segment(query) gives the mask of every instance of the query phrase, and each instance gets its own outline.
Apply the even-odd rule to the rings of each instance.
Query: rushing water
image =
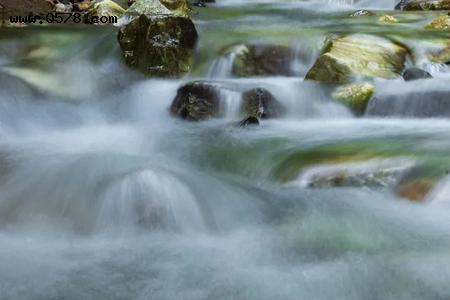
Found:
[[[217,0],[219,4],[200,11],[197,21],[201,38],[194,76],[180,80],[146,80],[121,65],[113,30],[35,29],[0,33],[0,299],[81,299],[85,300],[122,299],[240,299],[384,299],[450,299],[450,208],[448,204],[450,185],[444,174],[450,165],[450,123],[449,119],[379,118],[370,115],[357,119],[343,106],[332,101],[326,89],[302,79],[318,53],[326,33],[334,30],[387,33],[384,28],[343,18],[349,11],[363,7],[391,9],[394,1],[253,1]],[[389,189],[356,187],[309,189],[304,180],[325,170],[313,168],[289,184],[276,178],[293,154],[321,152],[337,157],[346,153],[371,155],[396,170],[403,170],[418,162],[425,162],[444,178],[433,192],[431,204],[415,204],[400,198]],[[230,57],[218,57],[218,50],[227,45],[248,40],[278,41],[293,46],[299,56],[292,61],[295,77],[235,79],[230,77]],[[190,79],[211,79],[222,86],[224,119],[198,123],[189,123],[170,117],[168,108],[179,86]],[[414,91],[449,91],[447,67],[423,62],[422,66],[434,74],[433,80],[407,83],[400,80],[374,82],[380,94],[393,95],[399,99],[397,107],[381,102],[374,103],[373,110],[409,111],[412,115],[426,106],[422,97],[409,102],[404,93]],[[260,127],[249,129],[237,128],[240,92],[262,86],[271,91],[288,110],[285,118],[263,122]],[[425,48],[419,30],[412,24],[389,32],[401,38],[412,47]],[[370,169],[377,160],[372,160],[366,165],[357,164],[349,167],[357,170]]]

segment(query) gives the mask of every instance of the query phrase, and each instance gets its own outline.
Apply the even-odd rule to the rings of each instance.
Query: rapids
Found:
[[[343,18],[351,11],[362,8],[393,9],[393,0],[352,1],[338,0],[271,1],[217,0],[218,4],[201,10],[196,17],[200,40],[194,74],[181,80],[151,80],[142,78],[122,65],[114,29],[94,28],[87,30],[57,28],[13,29],[0,34],[0,299],[167,300],[232,299],[247,300],[300,299],[387,300],[450,299],[450,207],[448,203],[450,180],[446,178],[433,196],[439,200],[428,204],[411,203],[386,190],[355,187],[311,189],[277,180],[277,175],[296,153],[308,153],[325,149],[334,153],[351,150],[387,158],[401,156],[410,161],[427,161],[443,174],[450,165],[450,119],[382,118],[370,115],[356,119],[347,108],[331,100],[326,89],[302,79],[318,54],[326,34],[332,30],[386,33],[383,27]],[[221,58],[218,54],[225,45],[253,40],[285,43],[295,48],[298,55],[291,63],[296,76],[240,79],[230,77],[230,66],[233,55]],[[191,80],[212,80],[224,87],[222,94],[224,118],[205,122],[189,123],[172,118],[168,109],[178,87]],[[289,110],[285,117],[248,129],[237,128],[240,93],[253,87],[266,87]],[[374,82],[380,93],[400,97],[412,89],[450,91],[448,67],[424,62],[422,66],[435,77],[425,82],[406,83],[400,80]],[[411,24],[387,33],[399,38],[412,47],[425,49],[428,36],[422,37],[412,18]],[[424,108],[423,99],[412,106],[406,101],[398,101],[413,112]],[[387,103],[379,102],[374,110],[395,109],[403,111],[405,107],[386,108]]]

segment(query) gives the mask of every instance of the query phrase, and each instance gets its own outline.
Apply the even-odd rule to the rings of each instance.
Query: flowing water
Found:
[[[314,61],[328,32],[374,32],[399,38],[411,47],[425,49],[428,40],[450,38],[442,33],[422,33],[423,20],[414,14],[409,15],[409,22],[388,28],[345,17],[351,11],[365,7],[388,10],[394,6],[393,1],[376,0],[368,1],[271,1],[217,0],[218,4],[201,10],[196,17],[200,38],[194,73],[184,80],[150,80],[142,78],[122,65],[116,43],[116,30],[111,28],[71,29],[46,28],[3,30],[0,38],[0,299],[81,299],[85,300],[122,299],[156,300],[161,299],[356,299],[450,299],[450,234],[449,179],[444,179],[450,168],[450,121],[445,119],[354,117],[347,108],[330,100],[329,91],[316,84],[303,81],[303,77]],[[347,167],[358,172],[370,171],[380,161],[393,172],[402,172],[418,164],[434,176],[443,179],[432,193],[430,203],[413,203],[401,198],[389,188],[348,187],[308,188],[310,176],[334,171],[325,164],[315,168],[312,164],[324,155],[335,158],[345,165],[347,157],[369,157],[369,164],[349,163]],[[230,57],[219,57],[220,49],[231,44],[254,40],[287,44],[296,49],[292,77],[237,79],[230,76]],[[222,91],[224,118],[200,123],[180,121],[170,116],[168,108],[180,84],[195,79],[209,79],[224,87]],[[416,112],[426,107],[421,97],[411,104],[404,95],[412,90],[449,91],[447,66],[429,64],[424,59],[421,65],[435,75],[432,80],[409,83],[399,80],[374,82],[378,92],[405,99],[393,108],[382,102],[375,104],[375,111],[392,110]],[[258,128],[237,128],[240,92],[260,86],[268,88],[289,111],[284,118],[263,122]],[[303,167],[311,167],[301,176],[297,175]]]

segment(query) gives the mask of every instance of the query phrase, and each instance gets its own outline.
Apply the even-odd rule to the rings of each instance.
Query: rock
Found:
[[[256,126],[260,124],[260,120],[259,118],[254,116],[249,116],[251,117],[246,118],[243,120],[239,122],[239,127],[240,127]]]
[[[256,88],[243,93],[242,98],[241,115],[246,116],[252,116],[258,118],[266,119],[279,117],[280,115],[284,114],[284,108],[269,91],[263,88]]]
[[[402,0],[396,5],[395,9],[405,10],[407,11],[430,10],[449,10],[450,8],[450,0]]]
[[[436,51],[431,51],[433,52],[428,53],[428,57],[431,62],[439,64],[446,64],[450,63],[450,45],[448,45],[444,48],[440,49]]]
[[[435,183],[429,181],[423,180],[419,180],[411,182],[405,183],[396,188],[396,192],[400,197],[408,199],[415,202],[421,202],[425,201],[430,192],[434,188]]]
[[[65,5],[62,3],[57,3],[54,8],[55,12],[60,13],[71,13],[73,9],[73,7],[72,3]]]
[[[424,28],[428,29],[445,30],[449,30],[450,28],[450,17],[446,15],[442,16],[441,16],[435,19],[429,24]]]
[[[305,79],[334,84],[349,83],[354,76],[371,77],[375,77],[387,79],[394,79],[399,77],[403,70],[404,66],[409,50],[402,46],[388,39],[372,35],[360,34],[353,34],[342,37],[333,37],[329,39],[321,54],[307,74]]]
[[[413,117],[420,118],[443,117],[450,117],[450,91],[408,91],[404,93],[389,95],[376,95],[369,103],[366,110],[366,116],[379,116],[386,117],[390,116],[395,117]]]
[[[192,10],[188,1],[189,0],[160,0],[161,3],[175,14],[179,16],[190,17],[191,13],[192,15]]]
[[[302,171],[297,178],[296,183],[303,187],[318,188],[349,187],[365,187],[380,188],[393,186],[403,173],[408,170],[413,166],[413,162],[407,159],[398,158],[394,159],[383,159],[385,160],[375,159],[361,162],[334,164],[314,166],[308,168]]]
[[[93,1],[90,5],[86,13],[85,17],[89,19],[93,17],[115,17],[120,18],[125,12],[125,10],[120,6],[118,4],[111,0],[96,0],[98,1]],[[99,23],[97,24],[101,24],[103,23]]]
[[[119,34],[119,42],[127,65],[140,71],[147,76],[160,77],[177,77],[189,73],[191,69],[192,57],[198,36],[196,29],[191,19],[178,15],[178,12],[173,12],[156,0],[138,0],[127,10],[126,15],[132,19],[130,23],[121,28]]]
[[[383,23],[397,23],[398,21],[394,16],[390,15],[385,15],[381,17],[378,20],[378,22]]]
[[[422,79],[432,78],[431,74],[424,70],[418,68],[412,67],[414,68],[409,68],[404,71],[402,75],[404,80],[406,81],[410,81]]]
[[[371,11],[366,10],[362,9],[364,10],[359,10],[354,12],[349,15],[351,17],[358,17],[367,16],[371,16],[375,15],[375,13]]]
[[[172,103],[170,110],[172,114],[183,119],[191,121],[197,121],[206,120],[220,115],[220,91],[215,85],[205,82],[193,82],[185,85],[178,89],[177,94]]]
[[[291,63],[294,57],[294,51],[288,47],[276,45],[264,44],[246,44],[244,45],[236,45],[224,51],[225,55],[233,55],[234,59],[232,69],[232,75],[239,77],[266,76],[292,76]]]
[[[360,115],[364,114],[368,103],[374,94],[375,92],[375,88],[372,84],[366,83],[361,84],[351,84],[339,87],[333,92],[332,97],[343,104],[349,107],[355,114]]]
[[[53,11],[55,4],[50,0],[11,0],[9,1],[1,1],[4,7],[3,11],[3,15],[7,18],[10,16],[27,16],[31,11],[35,15],[45,15],[48,13]]]

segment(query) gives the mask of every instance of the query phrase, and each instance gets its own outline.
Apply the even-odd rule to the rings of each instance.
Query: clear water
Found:
[[[201,38],[194,75],[182,80],[147,80],[128,70],[121,64],[113,30],[96,28],[89,31],[41,29],[0,33],[0,225],[0,299],[137,299],[141,300],[176,299],[384,299],[450,299],[450,208],[448,204],[448,180],[443,180],[431,204],[415,204],[399,198],[388,189],[346,188],[310,189],[281,182],[274,177],[284,161],[294,153],[327,148],[335,156],[350,150],[382,157],[396,156],[429,163],[445,178],[445,167],[450,165],[450,123],[449,119],[354,118],[346,108],[332,101],[327,90],[301,80],[320,49],[322,41],[331,28],[392,34],[419,48],[426,47],[426,40],[448,38],[441,33],[422,35],[414,15],[410,24],[389,30],[345,17],[352,10],[363,7],[391,9],[394,1],[306,1],[248,1],[218,0],[220,4],[200,11],[197,20]],[[217,50],[228,44],[249,40],[277,41],[295,46],[302,58],[296,61],[296,77],[235,79],[220,70],[215,82],[233,91],[223,93],[225,118],[201,123],[188,123],[171,118],[168,109],[178,87],[186,81],[206,78],[218,58]],[[284,118],[265,122],[258,128],[246,130],[236,127],[239,92],[259,86],[269,89],[289,111]],[[416,84],[399,81],[375,83],[380,93],[401,95],[410,89],[446,90],[447,68],[426,65],[437,78]]]

